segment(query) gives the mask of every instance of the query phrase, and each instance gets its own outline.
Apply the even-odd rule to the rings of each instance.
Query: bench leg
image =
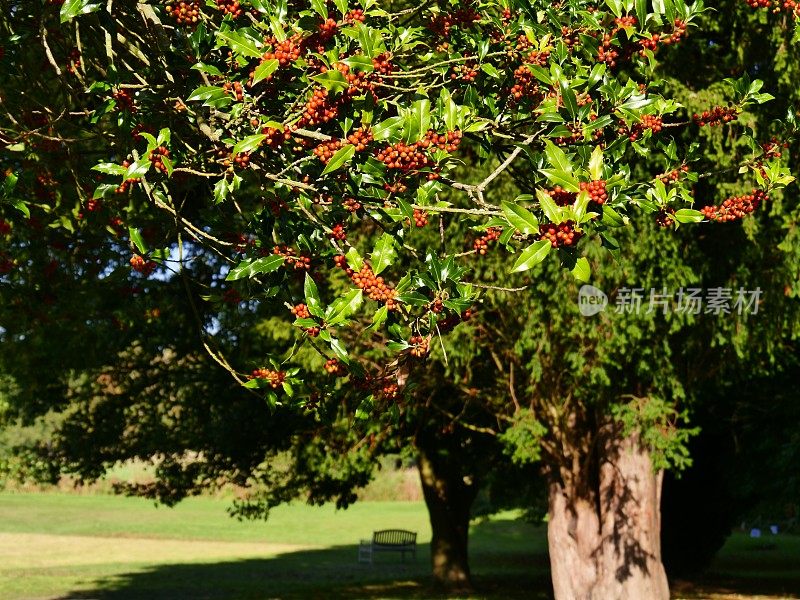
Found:
[[[363,563],[367,562],[371,564],[373,563],[373,553],[371,547],[361,546],[360,548],[359,546],[358,562]]]

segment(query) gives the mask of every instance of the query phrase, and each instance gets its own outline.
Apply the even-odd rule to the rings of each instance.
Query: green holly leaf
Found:
[[[237,54],[250,58],[261,58],[262,54],[256,41],[240,31],[228,30],[221,30],[216,33],[217,42],[218,46],[227,46]]]
[[[518,203],[522,200],[527,199],[532,200],[533,196],[519,196],[513,203],[504,201],[501,205],[503,211],[510,224],[522,233],[527,235],[538,231],[539,223],[535,215]]]
[[[140,254],[146,254],[148,250],[146,243],[144,241],[140,231],[137,229],[129,226],[129,235],[132,242]]]
[[[304,284],[304,290],[305,302],[309,310],[309,312],[315,316],[322,318],[324,315],[323,307],[317,286],[312,277],[306,272]]]
[[[577,259],[575,264],[571,271],[576,280],[582,283],[585,283],[589,281],[591,276],[591,268],[588,259],[585,257],[581,257]]]
[[[703,214],[699,211],[691,209],[678,209],[674,214],[675,220],[681,223],[695,223],[703,221],[705,218]]]
[[[325,314],[324,319],[327,324],[331,326],[339,325],[343,323],[353,314],[358,310],[363,301],[363,293],[361,289],[354,289],[349,291],[346,295],[335,300],[328,308]]]
[[[372,262],[373,272],[377,275],[390,266],[396,257],[395,242],[394,237],[388,233],[384,233],[378,240],[370,257]]]
[[[580,191],[580,183],[578,179],[568,171],[559,169],[541,169],[540,173],[544,175],[549,181],[555,185],[560,185],[566,192],[574,192],[576,193]]]
[[[562,210],[555,203],[550,195],[543,189],[539,188],[537,191],[537,199],[539,202],[540,207],[549,221],[555,223],[560,223]]]
[[[590,176],[593,180],[597,180],[602,179],[603,169],[603,149],[598,144],[594,149],[591,155],[588,168]]]
[[[520,272],[528,270],[537,264],[543,261],[550,251],[552,247],[551,242],[547,240],[541,240],[536,242],[524,250],[520,255],[512,268],[511,272]]]
[[[69,21],[78,16],[98,11],[100,8],[100,4],[90,2],[90,0],[66,0],[60,10],[60,22],[63,23]]]
[[[247,137],[237,143],[232,150],[232,154],[235,155],[246,152],[251,152],[259,147],[266,137],[264,134],[255,134]]]
[[[243,261],[229,272],[226,281],[231,281],[245,278],[249,278],[259,274],[264,274],[272,272],[280,268],[284,261],[284,257],[279,255],[272,255],[253,260],[247,259]]]
[[[276,59],[272,59],[261,62],[254,72],[252,83],[254,85],[261,81],[270,77],[279,66],[280,62]]]
[[[324,175],[338,169],[351,160],[355,153],[355,146],[348,144],[338,150],[331,158],[322,173]]]

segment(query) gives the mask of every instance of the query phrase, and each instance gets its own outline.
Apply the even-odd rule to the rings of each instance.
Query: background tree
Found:
[[[146,277],[171,256],[190,295],[246,299],[252,306],[286,301],[293,309],[299,342],[344,365],[365,392],[357,409],[381,427],[403,416],[402,390],[446,323],[458,323],[477,298],[475,280],[455,261],[459,252],[447,244],[430,250],[410,245],[406,232],[425,211],[472,217],[486,231],[473,245],[480,255],[496,242],[521,248],[510,269],[526,272],[555,248],[566,267],[585,280],[590,260],[582,254],[601,239],[606,248],[618,246],[609,231],[625,224],[628,210],[640,207],[658,214],[662,223],[701,221],[687,185],[697,174],[670,177],[694,156],[672,131],[689,125],[679,106],[658,92],[654,50],[681,41],[702,7],[674,3],[610,2],[607,10],[573,1],[558,8],[488,2],[480,7],[447,5],[390,13],[374,5],[253,3],[250,13],[234,4],[219,4],[212,14],[193,2],[113,12],[79,0],[62,5],[60,30],[52,30],[56,9],[7,2],[6,38],[18,42],[4,78],[24,94],[8,99],[3,132],[12,156],[5,191],[12,203],[10,248],[3,263],[9,281],[28,281],[40,241],[19,216],[34,208],[53,228],[70,232],[70,242],[109,226],[118,236],[102,247],[106,256],[120,255],[120,223],[129,227],[133,269]],[[551,543],[557,597],[625,594],[665,597],[668,592],[659,559],[656,520],[626,528],[617,513],[624,503],[658,498],[658,480],[649,476],[651,452],[659,449],[657,431],[676,412],[671,403],[650,399],[641,406],[615,402],[619,392],[637,383],[625,376],[612,396],[597,403],[560,404],[545,430],[532,426],[532,441],[566,444],[553,475]],[[286,366],[298,353],[266,361],[246,380],[244,368],[205,342],[208,352],[247,388],[261,390],[269,405],[305,410],[317,396],[312,377]],[[710,219],[744,216],[791,179],[774,156],[754,143],[750,152],[730,164],[753,174],[759,188],[704,213]],[[357,313],[369,319],[395,359],[370,369],[343,346],[341,331]],[[698,126],[736,121],[745,108],[769,100],[757,81],[730,81],[732,106],[712,106],[692,120]],[[481,155],[500,156],[498,169],[478,183],[451,180],[452,155],[466,137]],[[625,468],[612,496],[602,521],[620,536],[619,545],[596,533],[591,473],[608,474],[605,458]],[[529,194],[498,206],[486,201],[491,185],[504,170]],[[51,186],[56,166],[77,185],[31,204],[18,195],[39,185]],[[218,328],[216,345],[236,347],[245,336],[222,317],[218,323],[198,321],[207,340]],[[95,168],[109,177],[97,188],[86,177],[81,153],[99,150],[106,160]],[[638,177],[638,152],[662,155],[669,168]],[[184,267],[189,260],[213,264],[223,260],[204,278],[194,281]],[[568,513],[581,514],[576,537],[558,534]],[[389,270],[398,254],[418,258],[412,271]],[[457,204],[440,204],[437,195],[447,189],[462,193]],[[627,468],[648,486],[633,489],[624,475]],[[85,225],[78,204],[101,216]],[[340,388],[324,396],[324,403],[339,406]],[[647,385],[666,386],[648,371],[640,375]],[[578,469],[581,458],[590,458],[598,469]],[[315,413],[322,419],[339,411],[323,407]],[[351,282],[345,294],[335,294],[342,280]],[[584,426],[564,438],[565,425]],[[635,465],[623,448],[637,451]],[[36,69],[44,58],[53,70]]]

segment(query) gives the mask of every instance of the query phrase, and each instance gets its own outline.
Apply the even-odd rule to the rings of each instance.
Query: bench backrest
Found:
[[[397,546],[412,545],[416,543],[416,539],[417,533],[405,530],[391,529],[373,532],[373,543],[377,545]]]

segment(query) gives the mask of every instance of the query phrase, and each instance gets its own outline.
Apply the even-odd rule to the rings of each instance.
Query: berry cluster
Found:
[[[200,4],[198,0],[168,0],[164,10],[175,19],[178,25],[188,25],[193,26],[198,23],[200,16]]]
[[[338,29],[337,22],[333,19],[329,18],[319,25],[318,30],[318,35],[321,40],[326,41],[333,37],[336,33]]]
[[[243,15],[243,10],[240,4],[239,0],[216,0],[217,8],[224,14],[228,14],[234,19],[236,19]]]
[[[481,21],[481,14],[471,6],[466,6],[468,7],[460,8],[451,13],[435,15],[430,20],[429,27],[434,33],[444,38],[449,38],[452,26],[460,26],[465,28],[469,28],[476,22]]]
[[[598,50],[597,58],[598,62],[604,62],[613,69],[620,61],[627,61],[636,53],[645,57],[648,50],[653,51],[657,50],[659,44],[669,45],[677,43],[685,36],[687,29],[687,23],[681,19],[675,19],[672,24],[672,32],[665,34],[653,34],[649,37],[634,41],[629,40],[621,45],[617,35],[620,30],[630,27],[635,27],[638,23],[636,17],[630,16],[624,16],[615,19],[615,27],[603,35]]]
[[[362,208],[362,205],[356,200],[352,198],[346,198],[342,203],[343,208],[349,212],[355,213]]]
[[[246,152],[242,152],[231,156],[227,158],[223,161],[224,166],[230,168],[234,167],[240,169],[245,169],[249,167],[250,161],[250,154]]]
[[[262,368],[252,370],[252,372],[248,379],[260,379],[268,381],[270,385],[273,389],[276,389],[284,383],[286,376],[285,372]]]
[[[146,276],[149,276],[157,267],[157,263],[151,260],[146,260],[140,255],[133,255],[129,261],[132,269],[137,272]]]
[[[381,398],[387,400],[395,400],[399,395],[399,386],[395,383],[383,383],[377,390],[377,395]]]
[[[353,25],[357,22],[363,23],[366,19],[363,9],[353,9],[347,12],[344,17],[344,22],[349,25]]]
[[[167,168],[163,160],[165,158],[169,158],[170,154],[168,149],[162,145],[150,151],[149,155],[149,159],[155,168],[163,173],[167,173]]]
[[[68,60],[66,68],[67,72],[74,75],[80,68],[81,64],[81,53],[77,48],[73,48],[70,52],[68,56]]]
[[[780,158],[782,155],[782,149],[787,149],[789,146],[788,142],[782,142],[774,137],[772,139],[761,144],[762,152],[763,150],[765,159]]]
[[[619,29],[614,29],[612,32],[604,34],[602,39],[598,48],[597,61],[605,63],[608,67],[612,68],[617,65],[617,61],[621,55],[621,49],[614,45],[614,37]]]
[[[673,31],[669,36],[662,37],[661,41],[666,45],[669,45],[677,43],[686,35],[687,29],[687,23],[681,19],[675,19],[673,23]]]
[[[344,377],[347,373],[347,369],[345,365],[336,359],[328,359],[325,364],[324,368],[327,373],[336,377]]]
[[[735,107],[726,107],[716,106],[709,110],[706,110],[701,114],[694,113],[693,117],[693,121],[701,127],[707,125],[713,126],[734,121],[738,119],[738,113]]]
[[[453,329],[459,324],[470,320],[476,311],[473,309],[468,309],[459,315],[450,315],[437,323],[437,328],[441,334],[447,333]]]
[[[663,128],[663,118],[656,115],[643,115],[640,122],[633,123],[629,128],[624,121],[620,120],[617,131],[619,135],[628,137],[630,141],[635,141],[639,139],[644,131],[649,129],[654,133],[659,133]]]
[[[573,204],[576,200],[577,194],[573,192],[569,192],[563,189],[560,185],[556,185],[553,189],[546,190],[548,194],[558,206],[565,206]]]
[[[305,39],[303,43],[305,48],[309,49],[318,54],[324,54],[326,51],[326,43],[334,37],[338,30],[338,24],[334,19],[328,18],[318,24],[317,31]]]
[[[122,182],[115,190],[117,194],[123,194],[127,192],[130,187],[141,182],[141,178],[129,178]],[[127,169],[131,164],[129,160],[124,160],[121,165]]]
[[[303,114],[297,124],[299,127],[312,126],[327,122],[338,117],[338,103],[328,97],[328,91],[324,88],[317,88],[306,105]]]
[[[490,227],[483,236],[475,240],[473,244],[474,250],[480,255],[485,255],[488,251],[489,244],[493,243],[500,238],[502,231],[500,228]]]
[[[789,15],[795,18],[800,18],[800,1],[796,0],[744,0],[751,8],[758,9],[765,9],[777,14],[782,11],[789,13]]]
[[[334,66],[344,77],[348,83],[348,87],[344,92],[344,98],[351,99],[369,93],[375,98],[374,84],[370,80],[370,75],[366,73],[358,73],[350,70],[349,66],[343,63],[338,63]],[[323,73],[327,71],[327,67],[323,65],[319,70]]]
[[[434,162],[427,152],[437,148],[451,154],[456,151],[462,138],[462,132],[458,130],[451,131],[444,134],[438,134],[432,130],[428,130],[421,141],[410,144],[402,142],[389,146],[377,152],[376,158],[385,164],[390,169],[395,169],[406,172],[433,166]]]
[[[740,219],[756,210],[761,203],[768,200],[768,196],[764,190],[756,189],[749,194],[736,197],[730,197],[723,201],[721,205],[717,206],[712,205],[704,207],[700,210],[707,219],[720,222],[728,222]]]
[[[426,211],[418,209],[413,209],[413,217],[414,225],[419,228],[425,227],[429,222],[429,215]]]
[[[606,188],[606,184],[605,180],[594,180],[590,182],[580,182],[580,190],[585,190],[589,193],[591,200],[601,205],[605,203],[608,199],[608,194]]]
[[[321,161],[325,164],[327,164],[333,156],[342,146],[341,140],[335,139],[334,139],[320,143],[313,151],[313,154]]]
[[[689,171],[689,165],[682,165],[679,169],[675,169],[657,177],[666,185],[677,182],[680,178],[681,174]]]
[[[233,244],[234,249],[238,252],[244,252],[251,246],[255,245],[255,241],[254,237],[245,235],[244,233],[236,232],[233,232],[225,234],[224,239]]]
[[[396,290],[385,283],[384,277],[376,276],[370,266],[366,264],[362,266],[361,270],[357,272],[348,266],[345,256],[335,256],[335,262],[338,267],[343,268],[355,285],[364,291],[369,299],[385,303],[389,310],[396,308]]]
[[[262,134],[266,136],[266,137],[262,143],[272,148],[277,148],[287,141],[291,140],[291,132],[288,128],[283,130],[270,127],[264,127],[262,130]]]
[[[553,248],[563,247],[575,246],[582,235],[582,233],[574,228],[574,221],[566,221],[559,224],[550,223],[546,224],[541,224],[539,228],[539,234],[541,239],[550,241]]]
[[[355,147],[356,152],[361,152],[366,150],[368,146],[373,140],[373,135],[371,131],[362,127],[355,131],[347,137],[347,141]]]
[[[521,65],[515,70],[513,75],[515,82],[510,91],[510,97],[513,102],[517,102],[525,98],[537,100],[541,99],[542,95],[539,84],[535,79],[530,69],[527,65]]]
[[[301,319],[311,318],[311,314],[306,304],[300,303],[291,308],[291,312],[296,318]]]
[[[660,227],[664,228],[668,228],[673,226],[675,222],[672,216],[675,212],[674,209],[668,207],[659,211],[656,216],[656,222]]]
[[[131,136],[135,141],[140,142],[143,138],[142,133],[145,132],[152,134],[155,134],[155,129],[150,125],[142,123],[138,123],[131,129]]]
[[[531,40],[523,33],[518,35],[517,39],[507,41],[506,47],[506,51],[509,57],[520,56],[531,49],[533,46]]]
[[[37,197],[42,200],[47,201],[55,199],[55,191],[57,185],[51,173],[46,171],[42,172],[38,172],[36,176],[35,185],[35,193]]]
[[[616,26],[616,31],[630,27],[634,27],[638,24],[638,20],[635,16],[628,15],[620,17],[613,19]]]
[[[643,115],[641,118],[641,126],[645,129],[650,129],[654,133],[658,133],[662,130],[663,126],[663,121],[662,117],[655,115]]]
[[[244,92],[243,87],[240,82],[237,81],[233,82],[225,82],[222,86],[224,90],[235,98],[239,102],[244,101]]]
[[[113,92],[112,96],[119,110],[135,113],[137,109],[136,108],[133,96],[126,89],[119,89]]]
[[[329,235],[333,240],[340,241],[345,241],[347,237],[345,228],[343,224],[339,223],[333,226]]]
[[[420,149],[420,143],[407,144],[404,142],[399,142],[395,144],[388,146],[382,150],[377,152],[376,157],[379,161],[383,162],[389,169],[395,169],[403,171],[415,171],[434,165],[432,158],[427,153]]]
[[[582,127],[578,124],[574,123],[567,123],[566,127],[571,133],[567,136],[563,136],[552,138],[555,145],[566,145],[575,144],[584,139],[584,135]],[[597,137],[602,136],[602,130],[598,129],[592,133]]]
[[[423,148],[434,147],[447,152],[452,153],[456,151],[461,141],[463,135],[460,130],[449,131],[445,134],[438,134],[432,130],[428,130],[424,138],[420,143]]]
[[[293,249],[286,246],[275,246],[273,249],[273,254],[283,256],[285,260],[285,264],[293,267],[297,270],[306,270],[310,269],[311,263],[311,258],[305,254],[297,255]]]
[[[417,335],[418,336],[413,336],[408,340],[411,347],[409,351],[410,355],[417,358],[424,358],[429,352],[429,338]]]
[[[480,70],[477,62],[473,60],[470,60],[454,66],[450,75],[451,80],[460,80],[466,83],[470,83],[475,80]]]
[[[385,52],[374,57],[372,61],[374,70],[374,72],[378,74],[378,81],[382,81],[382,76],[390,76],[397,68],[391,61],[391,55]]]
[[[302,55],[304,51],[304,44],[302,34],[297,33],[279,42],[274,37],[266,39],[265,43],[272,46],[274,50],[266,52],[262,56],[262,63],[270,60],[277,59],[281,68],[285,68],[299,59]]]

